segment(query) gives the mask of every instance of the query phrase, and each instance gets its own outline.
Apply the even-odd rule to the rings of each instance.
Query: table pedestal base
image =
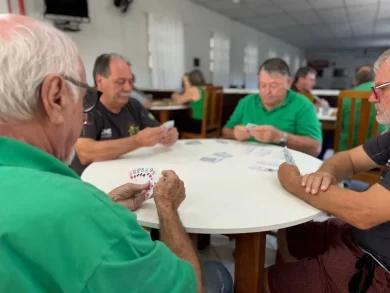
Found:
[[[263,231],[258,233],[240,234],[235,235],[236,240],[235,261],[235,286],[234,293],[264,293],[264,274],[266,238],[266,235]]]

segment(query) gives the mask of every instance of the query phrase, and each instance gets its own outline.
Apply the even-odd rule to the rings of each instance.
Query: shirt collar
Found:
[[[5,137],[0,137],[0,166],[8,166],[28,168],[52,173],[56,173],[62,175],[76,178],[80,179],[80,177],[70,168],[53,156],[35,147],[20,141],[11,138]]]
[[[258,96],[258,102],[260,107],[265,111],[270,112],[277,111],[279,109],[286,107],[290,102],[292,98],[293,92],[290,88],[287,92],[285,100],[281,104],[270,110],[269,111],[265,109],[263,104],[261,100],[260,93]]]

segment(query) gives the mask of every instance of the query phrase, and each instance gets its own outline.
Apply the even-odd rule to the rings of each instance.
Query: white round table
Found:
[[[202,144],[189,144],[195,140],[181,140],[169,148],[161,146],[139,149],[116,160],[92,163],[82,174],[82,179],[107,192],[129,181],[129,173],[132,169],[140,167],[151,167],[161,170],[173,169],[184,182],[186,190],[186,198],[179,209],[179,214],[186,231],[190,233],[219,234],[235,234],[236,242],[235,267],[235,292],[261,292],[262,274],[264,267],[265,243],[265,231],[288,227],[306,222],[319,216],[323,213],[283,190],[275,173],[248,168],[264,157],[259,153],[270,152],[266,158],[277,162],[282,156],[282,148],[252,143],[245,143],[229,140],[219,141],[215,139],[197,140]],[[139,224],[148,227],[157,228],[159,223],[154,200],[145,201],[136,213]],[[302,174],[316,171],[322,163],[320,160],[300,152],[292,151],[294,159]],[[215,163],[200,161],[201,156],[209,156],[216,152],[227,152],[234,156]],[[250,149],[256,147],[251,153],[247,154]]]
[[[158,115],[158,119],[160,123],[164,123],[168,121],[170,116],[170,112],[174,111],[185,110],[189,109],[190,108],[189,105],[152,105],[150,109],[154,114]]]

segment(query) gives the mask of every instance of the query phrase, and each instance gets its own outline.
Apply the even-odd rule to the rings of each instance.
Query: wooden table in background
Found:
[[[157,106],[152,105],[150,109],[151,112],[157,116],[160,123],[164,123],[168,121],[169,121],[170,112],[180,110],[190,109],[188,105],[155,105]]]

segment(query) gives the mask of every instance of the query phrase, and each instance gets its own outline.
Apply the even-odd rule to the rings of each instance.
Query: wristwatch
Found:
[[[282,136],[279,142],[279,145],[284,147],[285,146],[287,145],[288,134],[285,132],[283,132]]]

